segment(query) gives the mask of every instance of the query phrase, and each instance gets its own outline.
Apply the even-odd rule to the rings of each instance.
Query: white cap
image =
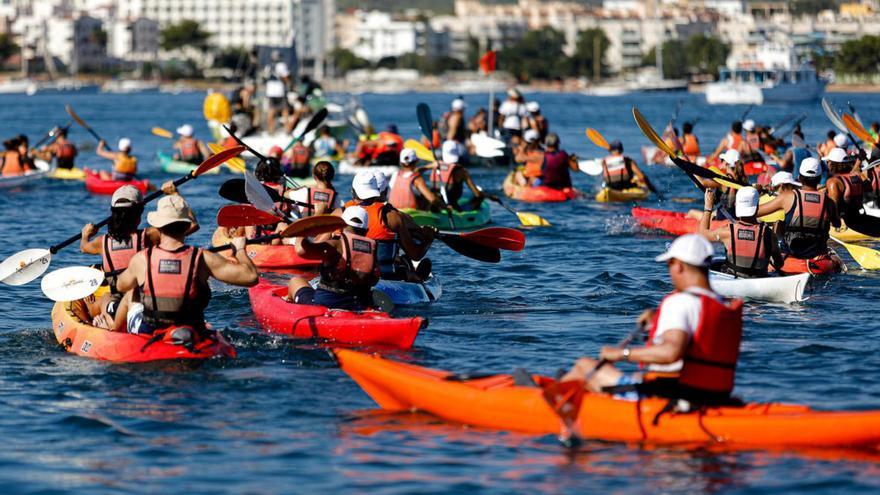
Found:
[[[407,165],[415,163],[419,161],[419,159],[415,151],[409,148],[406,148],[401,151],[400,156],[400,163]]]
[[[753,216],[757,211],[759,203],[759,192],[753,187],[743,187],[736,192],[735,208],[736,216],[741,218]]]
[[[177,133],[185,137],[192,137],[194,133],[194,130],[192,126],[188,124],[185,124],[177,128]]]
[[[844,134],[840,133],[838,133],[834,138],[833,140],[836,146],[842,148],[846,146],[848,141],[848,137]]]
[[[368,221],[369,219],[367,211],[362,207],[358,206],[352,206],[345,208],[342,217],[346,224],[354,228],[363,229],[368,229]]]
[[[361,170],[354,176],[352,183],[352,188],[358,199],[365,200],[378,197],[380,194],[377,183],[372,171],[368,170]]]
[[[528,129],[523,133],[523,138],[526,143],[532,143],[536,141],[540,138],[540,134],[536,130],[532,129]]]
[[[719,156],[720,159],[726,163],[732,166],[736,164],[740,159],[740,154],[737,150],[730,148]]]
[[[827,156],[822,158],[826,161],[840,163],[846,161],[847,157],[847,153],[842,148],[836,147],[829,152]]]
[[[454,111],[464,110],[466,108],[466,104],[464,100],[460,98],[457,98],[452,101],[451,105],[451,109]]]
[[[819,176],[821,168],[820,163],[818,159],[814,157],[807,157],[801,161],[799,168],[799,174],[806,177],[814,178]]]
[[[142,201],[142,194],[137,188],[131,185],[124,185],[116,190],[111,197],[111,207],[127,207],[132,206]]]
[[[666,252],[655,258],[655,261],[662,262],[672,259],[676,259],[693,266],[702,267],[708,267],[710,264],[714,255],[714,250],[710,242],[705,238],[698,234],[686,234],[675,239],[669,247]]]
[[[460,152],[458,143],[452,140],[448,140],[443,143],[442,150],[442,161],[446,163],[458,163],[460,156]]]
[[[784,184],[788,184],[800,187],[802,184],[795,181],[793,175],[789,172],[781,171],[774,174],[771,179],[770,183],[772,187],[777,187]]]
[[[526,104],[526,109],[531,113],[536,113],[540,111],[540,106],[538,102],[535,101],[531,101]]]
[[[749,120],[744,121],[742,126],[744,130],[749,131],[754,131],[754,130],[756,126],[755,121],[751,119],[747,119]]]
[[[379,190],[380,194],[385,192],[388,188],[389,184],[388,178],[382,171],[375,170],[373,172],[374,178],[376,182],[377,188]]]
[[[121,138],[118,142],[118,146],[117,146],[120,151],[126,150],[130,150],[131,148],[131,140],[128,138]]]

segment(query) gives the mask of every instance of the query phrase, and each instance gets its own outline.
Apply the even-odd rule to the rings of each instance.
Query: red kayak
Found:
[[[85,185],[88,191],[95,194],[108,195],[112,195],[118,188],[129,185],[136,187],[142,193],[146,193],[149,187],[149,181],[145,179],[141,180],[122,181],[116,180],[103,180],[98,172],[90,169],[85,169]]]
[[[698,220],[687,216],[686,213],[655,209],[637,207],[632,209],[632,214],[639,225],[645,228],[653,230],[659,230],[677,236],[696,232],[699,224]],[[710,228],[715,229],[725,225],[729,222],[725,221],[712,220]]]
[[[579,197],[581,192],[574,188],[556,189],[544,186],[523,186],[517,185],[514,181],[514,172],[511,172],[505,180],[503,184],[504,194],[513,199],[528,202],[563,202]]]
[[[287,287],[272,284],[262,279],[258,285],[249,289],[249,295],[252,307],[257,320],[266,331],[303,338],[318,338],[341,343],[365,345],[385,345],[406,349],[411,347],[419,331],[427,326],[428,321],[420,317],[394,318],[386,313],[375,311],[356,312],[341,310],[336,310],[321,306],[294,304],[283,299],[288,293]]]

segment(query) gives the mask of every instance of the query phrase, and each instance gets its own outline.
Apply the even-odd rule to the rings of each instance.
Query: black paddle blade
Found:
[[[419,103],[416,108],[417,112],[417,117],[421,132],[430,142],[432,142],[433,122],[431,111],[429,106],[425,103]]]
[[[498,263],[501,259],[501,253],[499,249],[484,246],[456,236],[444,236],[439,239],[456,252],[470,258],[480,261],[490,263]]]
[[[676,158],[672,158],[673,162],[680,168],[687,173],[698,176],[710,179],[720,179],[743,186],[748,186],[748,185],[728,177],[720,175],[710,170],[680,158],[674,157]]]
[[[223,127],[226,131],[228,135],[232,137],[239,145],[243,146],[261,161],[267,158],[261,154],[248,145],[244,142],[230,130],[228,126],[224,125]]]
[[[250,202],[247,197],[245,190],[245,179],[237,178],[233,178],[222,184],[218,192],[219,195],[223,198],[236,203],[249,204]],[[278,202],[282,201],[280,194],[275,190],[264,185],[267,192],[274,202]]]
[[[300,139],[307,134],[319,126],[324,122],[328,115],[328,111],[326,107],[324,107],[314,114],[312,118],[306,126],[302,134],[296,138]]]

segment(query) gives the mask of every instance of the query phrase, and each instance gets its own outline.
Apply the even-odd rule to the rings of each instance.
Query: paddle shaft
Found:
[[[62,130],[68,130],[70,126],[69,121],[65,126],[61,127],[58,132],[55,132],[55,129],[52,130],[38,142],[33,145],[32,148],[38,148],[45,143],[46,143],[54,138],[57,138],[58,133]]]
[[[637,337],[644,331],[641,327],[637,327],[627,335],[627,337],[620,342],[617,347],[620,348],[625,348]],[[591,371],[586,374],[583,380],[586,384],[601,368],[610,363],[610,361],[606,359],[601,359],[594,367]]]
[[[275,234],[273,234],[257,237],[252,239],[246,240],[245,244],[248,245],[265,243],[277,239],[282,238],[282,236],[279,232]],[[231,249],[233,247],[232,242],[224,245],[212,247],[207,249],[207,251],[215,253],[218,252]]]
[[[316,128],[326,119],[328,112],[326,108],[323,108],[314,115],[300,135],[294,137],[282,151],[286,152],[307,134]]]

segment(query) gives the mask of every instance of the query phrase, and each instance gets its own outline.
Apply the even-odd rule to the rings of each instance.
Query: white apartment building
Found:
[[[159,25],[157,21],[146,18],[139,18],[134,20],[122,19],[115,19],[105,22],[105,28],[108,34],[108,43],[107,47],[108,55],[118,59],[130,61],[154,61],[159,51]]]
[[[351,32],[344,37],[340,36],[340,41],[347,43],[341,46],[350,50],[359,57],[375,62],[386,57],[395,57],[410,53],[418,52],[423,46],[421,42],[425,29],[425,23],[421,22],[394,18],[390,13],[378,11],[362,11],[358,10],[352,14],[353,20],[342,22],[350,28]]]

